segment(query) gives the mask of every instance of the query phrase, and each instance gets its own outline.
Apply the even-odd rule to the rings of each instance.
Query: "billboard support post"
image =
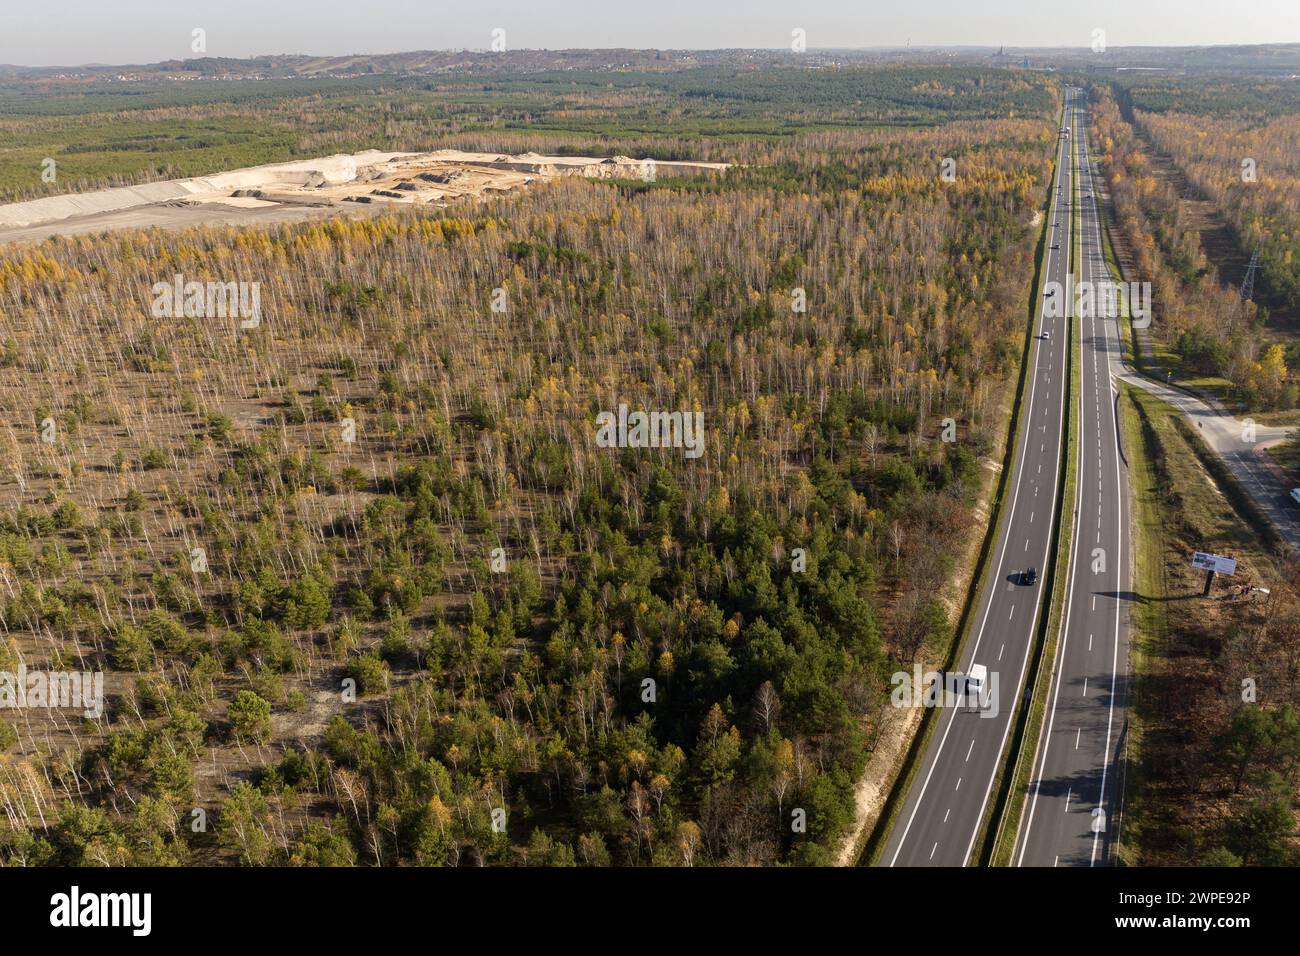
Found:
[[[1214,578],[1217,573],[1232,575],[1236,574],[1237,561],[1233,558],[1200,551],[1196,551],[1193,556],[1192,563],[1193,567],[1207,571],[1207,576],[1202,596],[1209,596]]]

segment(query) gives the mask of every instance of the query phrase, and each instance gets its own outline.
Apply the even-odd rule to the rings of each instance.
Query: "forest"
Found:
[[[0,166],[0,203],[57,193],[197,175],[273,162],[367,149],[420,151],[449,148],[517,153],[531,149],[546,153],[739,161],[750,150],[819,130],[897,127],[932,127],[948,121],[1040,117],[1051,108],[1051,89],[1038,78],[992,69],[895,67],[870,70],[812,71],[785,68],[756,71],[713,67],[664,73],[565,71],[516,75],[421,77],[386,76],[305,80],[213,80],[200,83],[68,84],[0,82],[0,139],[6,146]],[[45,183],[39,174],[44,159],[54,159],[59,178]]]
[[[1158,317],[1152,333],[1178,356],[1188,379],[1202,376],[1226,380],[1226,395],[1251,410],[1289,410],[1300,404],[1300,380],[1290,371],[1300,366],[1300,340],[1296,336],[1300,304],[1300,271],[1295,238],[1300,225],[1300,99],[1292,85],[1190,79],[1179,81],[1148,81],[1099,89],[1094,118],[1104,151],[1102,161],[1121,230],[1136,259],[1139,275],[1152,281]],[[1249,259],[1257,250],[1259,259],[1252,303],[1241,303],[1239,293]],[[1195,208],[1203,203],[1212,210],[1209,223]]]
[[[104,716],[0,710],[0,861],[59,865],[756,865],[828,863],[853,819],[853,789],[879,732],[891,671],[952,640],[949,611],[935,596],[953,572],[954,543],[984,533],[972,506],[981,464],[1007,426],[999,395],[1017,373],[1059,101],[1044,77],[939,67],[751,78],[683,73],[614,82],[565,75],[566,91],[495,77],[468,96],[438,83],[285,99],[256,107],[284,128],[263,142],[237,135],[245,104],[182,104],[115,113],[5,117],[20,149],[0,167],[9,199],[41,191],[22,164],[63,143],[79,184],[131,181],[353,147],[578,150],[734,161],[725,177],[650,181],[562,179],[481,204],[253,229],[207,228],[59,238],[0,249],[0,501],[0,669],[105,671],[109,702]],[[701,413],[704,452],[600,446],[597,416],[620,407]],[[174,277],[260,286],[261,322],[151,314],[152,286]],[[957,442],[939,440],[944,418],[957,422]]]

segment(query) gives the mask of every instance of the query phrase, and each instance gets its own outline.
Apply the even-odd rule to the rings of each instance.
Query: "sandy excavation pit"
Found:
[[[0,206],[0,243],[123,228],[172,227],[208,224],[236,225],[291,221],[320,216],[392,206],[440,206],[465,198],[476,199],[524,187],[537,180],[572,175],[593,178],[654,178],[724,171],[730,164],[542,155],[531,153],[516,155],[443,150],[427,153],[397,153],[373,151],[255,167],[208,176],[50,197]]]

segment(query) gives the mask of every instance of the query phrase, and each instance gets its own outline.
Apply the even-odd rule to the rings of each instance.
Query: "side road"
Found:
[[[1133,329],[1128,330],[1136,352],[1137,370],[1124,359],[1120,378],[1158,397],[1182,411],[1211,450],[1220,457],[1241,487],[1287,545],[1300,553],[1300,504],[1290,497],[1291,486],[1280,468],[1271,461],[1265,450],[1288,437],[1292,428],[1256,426],[1247,418],[1237,419],[1213,396],[1191,386],[1171,380],[1160,367],[1151,344],[1149,328]],[[1109,202],[1108,192],[1103,185],[1098,190],[1099,197]]]
[[[1300,504],[1293,500],[1281,470],[1268,459],[1265,449],[1287,437],[1293,429],[1252,425],[1249,419],[1236,419],[1216,401],[1203,399],[1183,388],[1164,385],[1134,370],[1126,364],[1120,378],[1153,394],[1182,411],[1194,426],[1209,448],[1221,458],[1243,488],[1289,546],[1300,552]]]

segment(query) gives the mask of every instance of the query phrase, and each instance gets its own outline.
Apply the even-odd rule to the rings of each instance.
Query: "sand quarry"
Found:
[[[570,175],[594,178],[654,178],[724,171],[730,164],[566,156],[514,155],[443,150],[427,153],[398,153],[373,151],[261,166],[207,176],[57,196],[0,206],[0,243],[127,228],[178,228],[206,224],[247,225],[294,221],[320,216],[370,212],[396,206],[443,206],[460,199],[478,199],[527,186],[538,180]]]

